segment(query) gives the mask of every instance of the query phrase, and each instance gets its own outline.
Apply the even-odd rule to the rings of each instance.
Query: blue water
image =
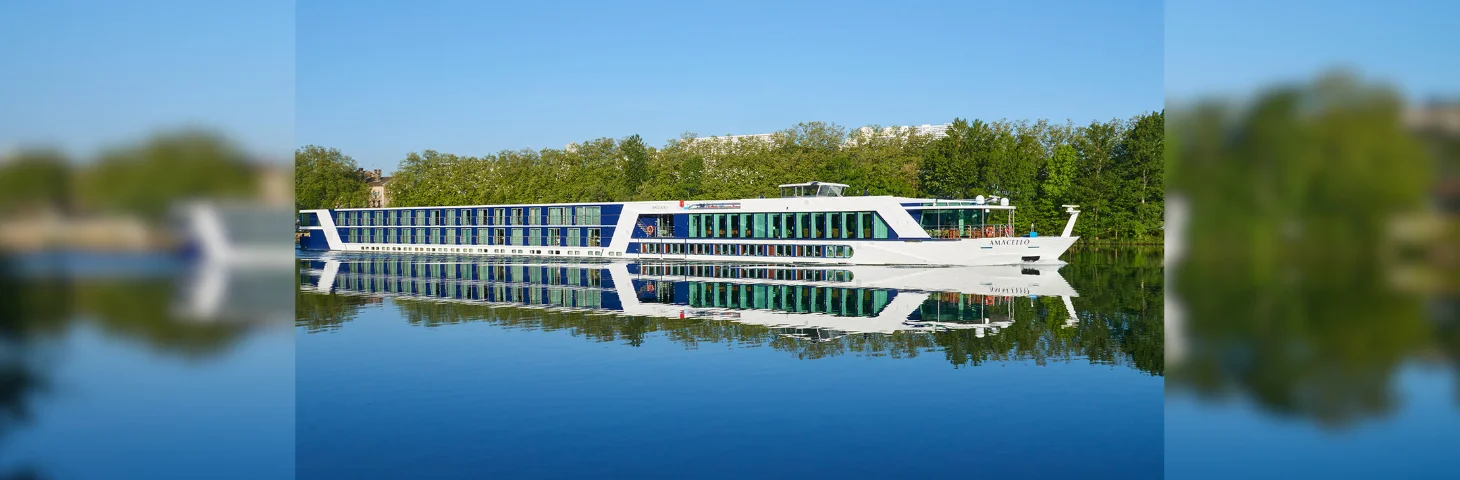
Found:
[[[293,349],[286,330],[275,328],[246,335],[238,343],[205,358],[190,358],[146,348],[83,323],[74,327],[60,342],[47,346],[45,355],[49,360],[49,390],[40,394],[31,418],[7,443],[0,461],[0,473],[29,467],[51,478],[232,478],[243,479],[292,478],[294,456]]]
[[[188,275],[195,265],[161,254],[50,253],[0,258],[0,478],[115,479],[263,479],[294,477],[294,345],[287,314],[280,321],[278,311],[291,312],[288,269],[229,272],[213,283]],[[262,308],[232,309],[236,303],[261,304]]]
[[[996,345],[998,335],[1070,337],[1083,330],[1080,342],[1136,343],[1160,353],[1160,339],[1106,332],[1099,298],[1075,297],[1076,308],[1092,318],[1073,329],[1016,325],[982,339],[958,333],[887,334],[820,332],[828,344],[765,334],[765,327],[724,321],[563,314],[511,307],[464,306],[454,300],[402,300],[390,294],[350,296],[338,291],[331,295],[301,292],[300,306],[351,299],[362,303],[348,309],[302,308],[295,339],[297,347],[297,445],[299,478],[687,478],[876,478],[1007,476],[1023,478],[1149,478],[1161,476],[1163,376],[1120,355],[1104,359],[1013,351],[970,362],[947,351],[950,339]],[[1100,280],[1094,269],[1067,267],[1072,284]],[[338,318],[324,322],[305,310],[338,312]],[[874,347],[878,342],[920,344],[917,348]]]
[[[1456,478],[1460,473],[1460,461],[1456,457],[1456,441],[1460,436],[1460,390],[1456,388],[1454,372],[1449,368],[1413,365],[1400,371],[1393,398],[1399,404],[1393,413],[1345,426],[1324,426],[1306,419],[1282,416],[1242,400],[1214,401],[1187,394],[1172,394],[1166,402],[1166,473],[1168,478],[1218,479],[1243,478]]]

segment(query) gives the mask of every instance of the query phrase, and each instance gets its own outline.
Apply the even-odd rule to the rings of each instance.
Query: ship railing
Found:
[[[942,227],[929,227],[925,228],[929,236],[933,238],[950,239],[1006,238],[1020,236],[1013,226],[1008,224],[988,224],[980,226],[970,226],[958,227],[954,226]]]

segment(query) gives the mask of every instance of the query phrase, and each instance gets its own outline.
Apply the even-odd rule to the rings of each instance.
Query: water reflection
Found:
[[[344,329],[363,307],[389,299],[409,324],[430,327],[466,322],[485,322],[507,327],[569,332],[589,340],[637,346],[656,335],[691,349],[706,343],[765,345],[806,360],[846,354],[898,358],[941,352],[954,367],[1004,361],[1076,361],[1124,366],[1155,375],[1163,375],[1159,280],[1154,281],[1155,295],[1136,287],[1112,298],[1132,303],[1126,309],[1103,299],[1100,310],[1076,308],[1081,297],[1056,267],[1016,267],[911,268],[878,266],[801,267],[737,264],[636,263],[568,263],[469,257],[300,253],[296,326],[314,334]],[[1160,275],[1157,266],[1127,278],[1141,284]]]
[[[98,390],[104,382],[91,378],[98,363],[122,361],[137,380],[155,386],[170,381],[162,372],[174,372],[173,365],[190,365],[203,372],[233,368],[233,352],[262,329],[287,323],[291,308],[287,302],[290,270],[278,268],[242,268],[154,253],[41,252],[22,254],[0,253],[0,445],[22,443],[27,453],[11,456],[17,450],[0,448],[0,478],[47,478],[52,470],[79,472],[91,469],[115,472],[117,461],[83,462],[105,452],[82,453],[37,449],[37,445],[68,441],[67,417],[97,415]],[[206,407],[175,408],[166,412],[155,411],[156,407],[106,395],[105,410],[128,412],[118,416],[149,415],[155,428],[167,428],[170,422],[183,421]],[[217,400],[206,393],[177,391],[178,398],[201,402]],[[109,352],[79,350],[77,342]],[[107,431],[117,425],[95,425],[93,431]],[[128,360],[108,358],[121,352]],[[195,462],[208,456],[200,455],[185,460]]]
[[[1172,297],[1179,299],[1181,315],[1171,315],[1182,334],[1174,340],[1170,391],[1214,404],[1235,398],[1265,414],[1296,419],[1327,429],[1349,431],[1365,421],[1378,426],[1416,400],[1407,397],[1398,380],[1405,369],[1454,366],[1457,360],[1453,278],[1456,214],[1444,211],[1448,182],[1435,176],[1456,165],[1456,130],[1429,132],[1404,118],[1440,117],[1456,107],[1428,109],[1409,105],[1391,87],[1338,71],[1315,80],[1266,88],[1246,103],[1209,99],[1173,111],[1168,136],[1180,147],[1168,150],[1171,244],[1181,246],[1180,259],[1172,265]]]

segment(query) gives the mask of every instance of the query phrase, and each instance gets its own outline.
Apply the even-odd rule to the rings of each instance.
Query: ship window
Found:
[[[511,217],[509,220],[509,224],[514,225],[522,225],[526,224],[524,212],[524,209],[520,208],[513,208],[512,211]]]
[[[557,246],[561,246],[560,232],[560,228],[550,228],[546,230],[548,234],[547,239],[548,242],[547,245]]]
[[[890,238],[888,225],[877,215],[873,215],[873,238],[878,239],[885,239]]]
[[[548,225],[560,225],[564,224],[563,217],[563,208],[555,208],[548,208]]]
[[[826,214],[822,213],[811,213],[810,238],[825,238],[826,234],[825,228],[826,224]]]
[[[762,213],[753,214],[752,227],[752,238],[766,238],[766,214]]]
[[[691,214],[693,215],[689,215],[689,238],[699,238],[700,234],[700,216],[696,214]]]
[[[596,228],[591,228],[593,229],[588,229],[588,246],[592,247],[596,247],[600,246],[600,229]]]

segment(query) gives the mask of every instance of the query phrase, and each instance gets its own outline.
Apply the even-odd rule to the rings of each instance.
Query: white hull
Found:
[[[975,266],[1022,265],[1058,265],[1066,263],[1059,259],[1079,237],[1012,237],[1008,238],[907,241],[867,241],[843,240],[836,243],[852,246],[854,254],[849,258],[781,257],[618,253],[608,248],[519,246],[503,247],[468,245],[387,244],[342,243],[342,251],[376,253],[413,253],[462,254],[505,257],[583,259],[587,258],[708,262],[744,262],[781,264]],[[641,243],[658,244],[689,243],[681,239],[639,239]],[[755,239],[755,243],[796,245],[816,244],[825,242],[787,242]],[[739,241],[694,239],[693,243],[746,243]]]

